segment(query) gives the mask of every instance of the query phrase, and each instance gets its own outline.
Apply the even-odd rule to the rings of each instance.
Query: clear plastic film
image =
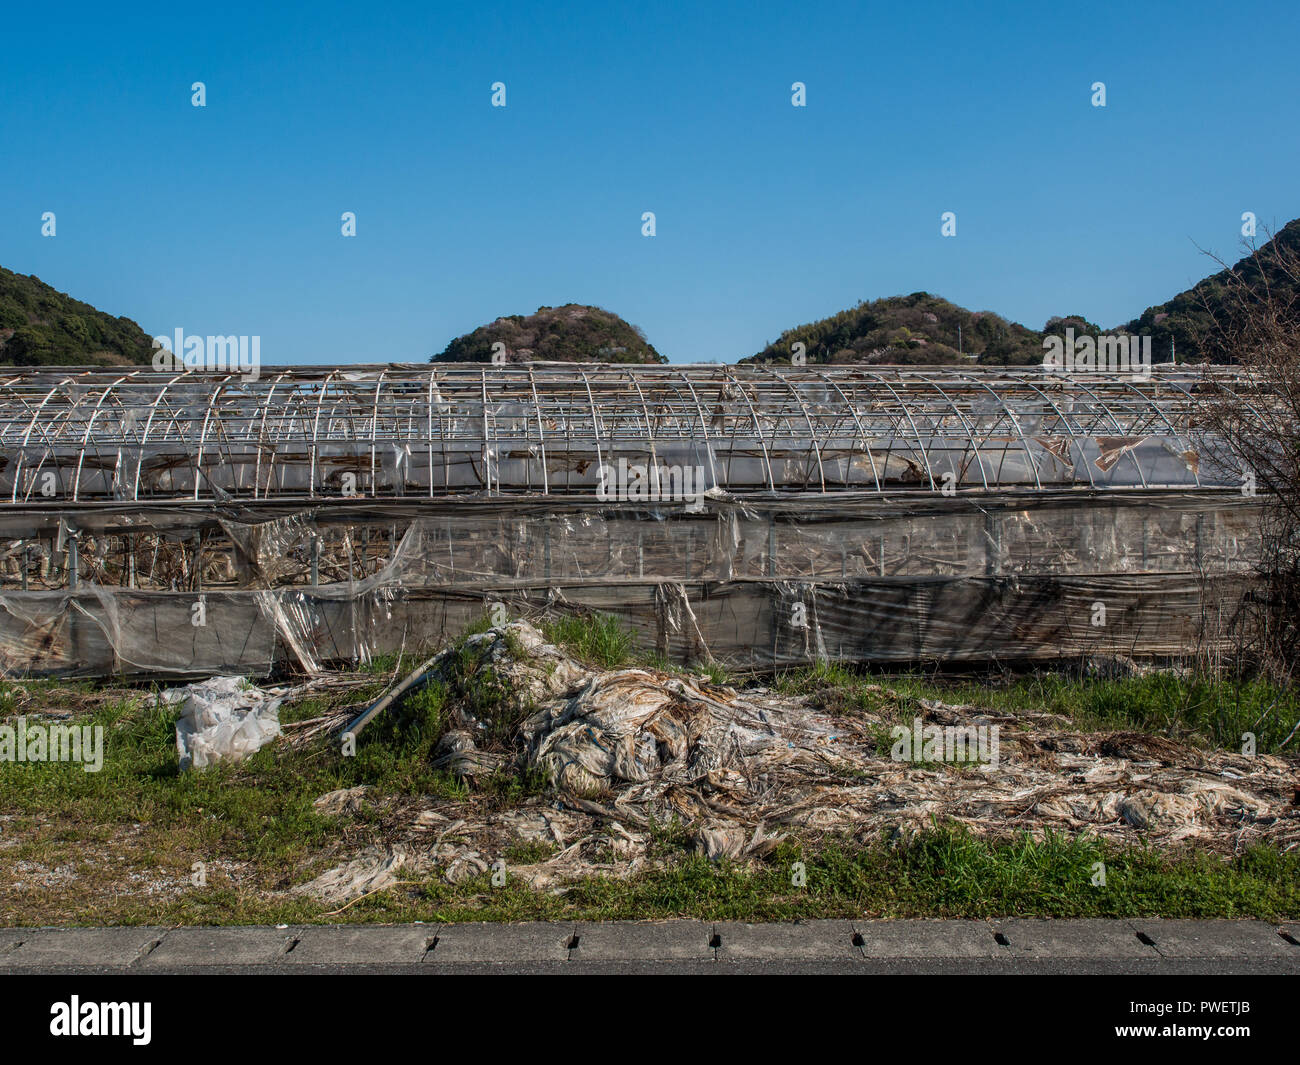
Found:
[[[80,538],[78,588],[21,591],[11,571],[0,594],[0,665],[13,672],[210,674],[220,672],[266,673],[277,663],[308,672],[434,644],[453,636],[499,602],[514,616],[552,608],[613,613],[638,632],[645,646],[682,660],[720,659],[738,668],[839,658],[872,661],[1056,655],[1107,646],[1132,653],[1176,654],[1228,636],[1260,552],[1260,510],[1229,494],[1148,493],[1138,497],[1081,493],[994,500],[983,498],[760,503],[710,499],[704,509],[471,505],[419,507],[383,523],[351,521],[318,507],[252,524],[219,517],[207,528],[143,534],[138,518],[122,530],[73,531],[45,545],[54,579],[65,579],[70,540]],[[173,574],[189,575],[191,588],[125,588],[109,583],[124,572],[122,543],[143,536],[152,559],[175,551]],[[1103,626],[1090,621],[1096,602],[1108,610]],[[138,558],[133,579],[150,577]]]

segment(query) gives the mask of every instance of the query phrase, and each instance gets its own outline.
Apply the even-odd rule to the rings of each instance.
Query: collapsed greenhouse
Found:
[[[1094,654],[1176,655],[1228,646],[1261,553],[1261,504],[1198,437],[1201,372],[1159,367],[1147,379],[1009,368],[764,367],[535,365],[284,368],[259,376],[70,368],[3,371],[0,381],[0,668],[14,674],[265,674],[280,666],[307,671],[441,643],[487,612],[600,611],[616,616],[666,659],[759,668],[826,660],[954,663]]]

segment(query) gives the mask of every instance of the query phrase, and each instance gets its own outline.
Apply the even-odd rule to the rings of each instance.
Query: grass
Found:
[[[174,708],[165,707],[148,694],[99,706],[79,721],[105,728],[105,764],[99,773],[87,773],[76,763],[0,763],[0,788],[6,813],[22,820],[57,826],[57,835],[73,837],[98,825],[144,825],[163,849],[189,849],[237,861],[279,861],[306,857],[334,834],[335,824],[312,809],[312,801],[324,792],[366,783],[378,795],[432,794],[453,797],[464,792],[456,782],[429,769],[430,754],[442,730],[443,691],[430,687],[406,699],[400,713],[381,719],[361,736],[355,757],[343,757],[334,745],[299,754],[282,744],[270,745],[243,763],[218,765],[200,772],[180,773],[177,764]],[[317,716],[333,706],[330,700],[308,699],[283,710],[284,722]],[[374,697],[385,687],[381,679],[373,688],[350,692],[348,699]]]
[[[637,634],[626,627],[614,616],[597,613],[565,616],[541,621],[541,628],[546,639],[574,657],[588,664],[607,670],[630,666],[641,666],[664,672],[706,677],[712,685],[725,685],[732,682],[723,664],[713,661],[692,664],[689,669],[671,662],[656,650],[648,652],[637,648]]]
[[[224,899],[230,916],[249,913],[250,898],[304,881],[368,839],[383,838],[384,801],[418,797],[463,800],[471,797],[465,782],[432,767],[435,748],[448,727],[451,699],[485,725],[476,738],[480,747],[508,747],[531,706],[514,695],[487,659],[487,647],[461,639],[454,647],[459,662],[447,684],[436,682],[414,691],[360,734],[355,755],[346,758],[336,744],[324,743],[302,752],[274,743],[241,763],[223,763],[199,772],[179,772],[175,736],[176,713],[148,690],[93,705],[77,722],[105,728],[103,770],[87,774],[79,764],[0,762],[0,809],[7,846],[0,846],[0,883],[11,887],[0,907],[0,923],[13,922],[15,913],[41,913],[39,899],[49,892],[29,885],[28,868],[95,867],[98,883],[82,883],[79,903],[89,914],[136,878],[161,891],[187,882],[194,861],[247,871],[239,903],[217,888],[186,897]],[[327,697],[306,699],[281,710],[283,723],[318,717],[341,705],[370,701],[385,690],[393,673],[417,664],[415,657],[372,664],[374,684]],[[504,769],[481,783],[486,801],[502,808],[539,792],[544,783],[538,774]],[[80,699],[91,691],[82,685],[29,684],[30,699],[0,693],[0,719],[58,706],[63,691]],[[366,784],[371,801],[357,814],[339,818],[320,814],[312,804],[322,793]]]
[[[546,791],[541,778],[510,766],[471,787],[430,766],[454,702],[483,722],[479,745],[509,750],[531,705],[515,695],[480,646],[462,639],[454,645],[457,669],[412,694],[362,733],[355,757],[344,758],[332,743],[302,751],[274,744],[244,762],[183,774],[177,769],[173,709],[162,708],[150,691],[98,690],[89,683],[44,682],[25,686],[26,698],[0,685],[0,719],[60,705],[90,706],[78,723],[105,726],[103,771],[86,774],[77,764],[0,764],[0,924],[83,923],[279,923],[330,919],[331,907],[283,893],[380,838],[410,798],[477,799],[501,809]],[[714,864],[693,853],[686,830],[677,823],[652,829],[649,858],[664,864],[631,880],[589,878],[559,897],[532,891],[515,879],[495,889],[486,875],[453,887],[432,875],[359,901],[339,915],[347,921],[651,918],[677,916],[763,920],[819,916],[1146,916],[1295,918],[1300,916],[1300,854],[1259,847],[1231,859],[1203,852],[1113,848],[1088,837],[984,841],[942,825],[910,841],[791,840],[765,861],[744,865]],[[1297,696],[1258,681],[1211,681],[1164,674],[1116,680],[1083,680],[1050,673],[982,683],[902,674],[873,675],[824,664],[782,674],[771,683],[784,692],[808,694],[833,712],[882,711],[910,721],[923,697],[974,703],[1000,712],[1049,709],[1088,729],[1132,729],[1238,749],[1242,731],[1255,731],[1261,752],[1274,749],[1297,718]],[[575,655],[607,669],[636,662],[633,635],[600,615],[550,621],[545,635]],[[370,701],[421,659],[412,655],[371,662],[367,687],[307,700],[282,710],[284,722],[314,718],[343,704]],[[362,811],[334,818],[316,812],[312,801],[328,791],[365,784],[370,790]],[[552,845],[516,842],[503,853],[508,866],[531,864],[554,854]],[[207,887],[188,886],[193,863],[210,867]],[[794,862],[804,862],[807,880],[801,888],[791,882]],[[1097,861],[1107,866],[1106,887],[1091,884]],[[876,683],[899,693],[896,703],[870,688]]]
[[[84,913],[45,894],[15,900],[8,916],[14,922],[203,924],[505,920],[601,920],[694,917],[706,920],[787,920],[816,917],[1160,917],[1294,919],[1300,912],[1300,855],[1258,847],[1230,860],[1203,853],[1164,853],[1143,849],[1115,849],[1090,837],[980,841],[955,828],[936,828],[907,842],[830,840],[814,848],[785,843],[766,861],[746,866],[718,863],[679,850],[669,865],[625,881],[599,877],[576,883],[562,897],[534,891],[508,872],[511,866],[545,859],[551,849],[542,844],[518,844],[506,852],[507,883],[494,888],[489,873],[453,886],[432,875],[360,900],[343,911],[302,898],[254,896],[217,882],[152,905],[134,896],[117,897]],[[1106,886],[1094,885],[1099,861],[1106,866]]]
[[[542,622],[542,631],[548,641],[566,650],[575,657],[604,669],[615,669],[630,663],[633,659],[635,636],[613,616],[601,614],[564,616]]]
[[[843,841],[805,850],[787,843],[768,861],[749,871],[712,864],[699,857],[688,858],[665,872],[622,887],[611,882],[583,884],[568,895],[572,906],[594,908],[594,916],[613,917],[684,915],[713,919],[779,920],[813,916],[860,915],[889,917],[1074,916],[1252,916],[1268,918],[1294,913],[1300,904],[1300,856],[1259,849],[1229,863],[1204,854],[1172,856],[1144,850],[1117,851],[1089,838],[1036,840],[1026,837],[1000,842],[980,841],[957,829],[935,829],[905,844],[892,844],[882,839],[863,846]],[[1099,860],[1107,866],[1106,888],[1093,887],[1094,866]],[[795,862],[802,862],[806,884],[795,887]]]
[[[41,703],[92,695],[97,690],[93,681],[41,679],[24,682],[20,690],[17,685],[6,687],[0,686],[0,717],[21,714],[25,708],[35,705],[39,707]],[[20,695],[25,692],[34,698],[21,699]]]
[[[858,672],[840,665],[822,663],[813,667],[785,672],[776,678],[775,687],[786,694],[811,694],[830,712],[851,712],[856,709],[883,711],[903,722],[921,712],[920,698],[972,704],[1010,715],[1026,711],[1051,712],[1065,717],[1083,731],[1141,731],[1201,746],[1241,750],[1244,733],[1254,733],[1258,753],[1295,752],[1300,746],[1297,737],[1280,747],[1300,719],[1300,690],[1280,687],[1262,679],[1183,677],[1169,672],[1109,680],[1082,678],[1061,673],[1042,673],[977,680]],[[881,686],[903,696],[896,706],[871,687]]]

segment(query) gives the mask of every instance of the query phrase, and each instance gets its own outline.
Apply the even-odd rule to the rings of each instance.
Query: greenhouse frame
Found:
[[[263,674],[280,667],[310,671],[446,641],[486,612],[599,611],[615,615],[666,660],[762,669],[820,661],[965,663],[1105,654],[1177,656],[1221,649],[1240,634],[1241,612],[1261,556],[1261,505],[1201,426],[1206,388],[1267,404],[1268,390],[1236,373],[1157,366],[1146,375],[1054,372],[1036,368],[832,366],[647,366],[538,363],[278,368],[258,375],[67,368],[0,371],[0,668],[15,674]]]

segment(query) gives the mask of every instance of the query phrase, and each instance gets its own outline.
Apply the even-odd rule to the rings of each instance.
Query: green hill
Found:
[[[133,321],[124,317],[114,317],[56,290],[33,276],[21,275],[0,267],[0,365],[124,365],[149,363],[152,356],[152,339]]]
[[[1229,324],[1239,305],[1228,296],[1230,270],[1258,289],[1266,284],[1274,296],[1293,303],[1300,327],[1300,280],[1277,263],[1277,246],[1300,252],[1300,220],[1294,220],[1260,248],[1258,258],[1249,255],[1132,321],[1107,330],[1077,315],[1054,317],[1037,331],[987,311],[973,312],[926,292],[865,302],[821,320],[786,330],[776,340],[742,362],[790,362],[793,343],[803,342],[807,363],[945,364],[971,359],[986,364],[1034,364],[1043,360],[1043,339],[1072,327],[1077,335],[1102,333],[1151,335],[1154,361],[1168,361],[1173,341],[1178,362],[1227,361],[1215,323]]]
[[[826,318],[790,329],[743,362],[789,362],[794,343],[804,343],[809,364],[940,364],[965,362],[1028,364],[1041,362],[1043,338],[1073,326],[1077,334],[1104,332],[1079,316],[1053,318],[1037,331],[988,311],[970,311],[926,291],[864,302]],[[0,268],[0,365],[144,365],[152,359],[152,339],[132,320],[107,314],[54,289],[36,278]],[[571,304],[540,308],[535,314],[505,316],[451,341],[431,362],[491,362],[495,343],[503,344],[507,362],[544,361],[628,363],[667,363],[639,329],[611,312],[592,306]],[[1254,256],[1248,256],[1109,332],[1150,334],[1156,361],[1167,360],[1173,343],[1179,362],[1226,361],[1214,322],[1230,323],[1240,305],[1229,297],[1230,272],[1296,307],[1300,329],[1300,279],[1277,263],[1277,247],[1300,254],[1300,219],[1290,222]]]
[[[505,361],[510,362],[545,361],[627,363],[666,363],[667,359],[648,343],[642,331],[611,312],[592,306],[569,304],[557,308],[541,307],[534,315],[514,315],[503,317],[452,340],[442,352],[432,357],[431,362],[492,362],[494,343],[504,344]]]
[[[1296,310],[1293,320],[1300,329],[1300,279],[1278,262],[1278,248],[1287,250],[1293,263],[1300,252],[1300,218],[1290,222],[1259,250],[1258,256],[1247,255],[1231,267],[1220,271],[1162,304],[1149,308],[1138,318],[1114,331],[1152,335],[1153,352],[1157,361],[1167,360],[1173,342],[1178,362],[1229,361],[1221,345],[1222,331],[1215,325],[1232,327],[1241,304],[1229,296],[1230,275],[1235,274],[1256,291],[1269,290],[1279,306],[1289,304]]]
[[[876,363],[883,364],[952,364],[972,358],[996,362],[1042,361],[1041,334],[988,311],[971,311],[924,291],[866,302],[821,320],[784,331],[778,339],[742,362],[790,362],[793,344],[803,342],[808,364]]]

